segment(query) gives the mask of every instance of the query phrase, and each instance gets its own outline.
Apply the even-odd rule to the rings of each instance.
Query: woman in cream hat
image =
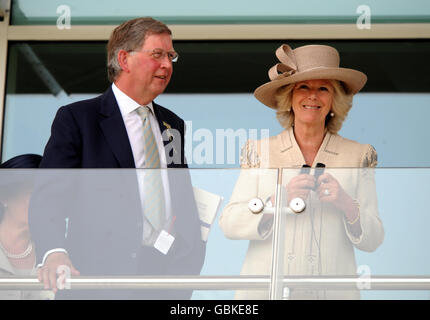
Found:
[[[290,168],[283,170],[282,183],[285,187],[286,199],[281,201],[288,203],[297,196],[305,201],[307,207],[303,213],[285,216],[285,225],[281,232],[284,247],[283,274],[305,276],[331,275],[356,276],[357,270],[353,247],[366,251],[373,251],[382,243],[384,235],[383,227],[378,214],[375,188],[372,170],[354,169],[377,166],[377,156],[373,147],[343,138],[337,134],[351,107],[353,95],[360,91],[367,81],[366,75],[358,71],[339,67],[339,54],[335,48],[323,45],[306,45],[293,50],[287,45],[282,45],[275,53],[280,62],[268,71],[271,81],[257,88],[254,93],[255,97],[264,104],[276,110],[278,119],[285,130],[276,136],[257,141],[248,141],[242,151],[241,168]],[[220,219],[220,225],[227,237],[233,239],[251,240],[241,272],[244,275],[269,275],[271,271],[273,214],[253,214],[248,208],[249,200],[260,197],[268,206],[273,203],[277,180],[277,170],[242,170],[229,203],[224,210]],[[289,299],[359,299],[359,290],[331,290],[291,289]],[[261,291],[237,291],[236,297],[242,299],[268,299],[268,293]],[[327,167],[321,175],[313,174],[317,166]],[[308,167],[307,172],[303,171],[302,167]]]

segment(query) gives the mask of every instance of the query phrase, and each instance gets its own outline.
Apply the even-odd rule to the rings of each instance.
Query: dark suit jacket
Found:
[[[168,177],[173,215],[176,217],[170,232],[176,237],[174,243],[166,256],[151,247],[142,247],[143,220],[135,170],[43,170],[31,201],[29,220],[30,228],[36,247],[38,264],[48,250],[55,248],[66,248],[74,266],[84,275],[188,275],[199,274],[204,260],[205,246],[201,239],[200,223],[193,195],[191,182],[184,156],[184,121],[167,109],[153,103],[155,114],[162,130],[169,126],[180,133],[180,137],[172,135],[177,141],[165,141],[165,146],[170,143],[175,145],[166,156],[173,157],[173,152],[180,152],[179,162],[168,164],[168,168],[182,168],[182,170],[168,170]],[[93,99],[77,102],[60,108],[52,125],[51,136],[46,146],[40,168],[135,168],[134,161],[125,126],[111,87],[104,94]],[[174,297],[188,298],[180,295]]]

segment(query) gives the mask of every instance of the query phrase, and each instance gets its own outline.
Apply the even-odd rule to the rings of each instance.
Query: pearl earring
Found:
[[[335,115],[332,111],[330,114],[331,117],[334,117]]]

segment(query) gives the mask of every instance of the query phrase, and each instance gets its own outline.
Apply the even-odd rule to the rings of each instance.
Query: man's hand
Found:
[[[80,275],[79,271],[74,268],[71,261],[66,253],[62,252],[54,252],[49,254],[45,261],[44,265],[37,270],[38,280],[44,284],[44,289],[50,289],[50,287],[55,294],[58,289],[64,288],[64,283],[66,279],[64,275],[66,272],[66,270],[70,270],[68,274],[72,276],[76,276]],[[57,285],[57,275],[59,276],[58,281],[59,282]]]

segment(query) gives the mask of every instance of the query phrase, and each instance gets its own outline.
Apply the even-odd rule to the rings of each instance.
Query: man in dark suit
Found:
[[[175,171],[157,170],[148,170],[144,173],[133,170],[93,170],[60,172],[60,177],[55,171],[46,171],[30,207],[30,229],[37,248],[37,258],[39,263],[38,278],[47,287],[57,291],[57,272],[62,265],[68,267],[72,275],[186,275],[199,274],[204,261],[205,247],[201,239],[199,218],[195,204],[189,174],[184,169]],[[108,45],[108,75],[112,85],[104,94],[93,99],[77,102],[60,108],[52,125],[51,136],[46,146],[40,168],[187,168],[184,155],[184,121],[167,109],[152,101],[164,91],[170,80],[173,68],[171,64],[179,58],[173,47],[170,29],[164,24],[151,18],[139,18],[123,23],[112,32]],[[120,295],[118,291],[109,295],[90,293],[75,298],[190,298],[190,291],[178,291],[170,296],[164,292],[157,294],[137,290]],[[159,172],[152,176],[147,172]]]

